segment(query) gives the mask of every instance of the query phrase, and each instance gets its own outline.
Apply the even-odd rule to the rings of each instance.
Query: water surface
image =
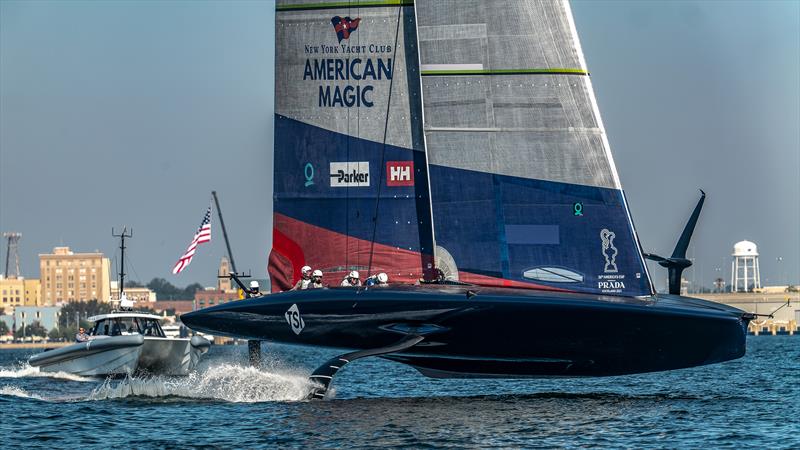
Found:
[[[323,401],[305,401],[311,386],[306,379],[314,368],[336,353],[328,350],[267,344],[263,369],[246,367],[246,346],[214,346],[195,374],[182,378],[157,377],[108,380],[60,374],[43,374],[23,363],[35,350],[0,350],[0,448],[139,448],[370,447],[586,447],[626,448],[657,447],[680,448],[757,446],[800,449],[800,336],[748,336],[748,355],[742,359],[712,366],[633,376],[581,379],[500,380],[430,380],[407,366],[371,357],[346,366],[335,379],[333,398]]]

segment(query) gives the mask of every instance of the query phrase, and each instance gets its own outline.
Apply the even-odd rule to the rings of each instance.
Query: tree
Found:
[[[193,299],[196,292],[196,291],[204,289],[203,288],[203,286],[198,283],[194,283],[189,285],[183,290],[183,298],[186,299]]]
[[[86,319],[91,316],[111,312],[111,304],[95,300],[91,300],[86,302],[74,301],[68,303],[61,308],[59,319],[59,328],[75,325],[76,318],[80,319],[82,325],[86,324]]]
[[[787,287],[785,291],[788,293],[793,293],[800,292],[800,288],[797,286],[791,285]]]
[[[8,334],[10,330],[9,330],[8,326],[5,322],[5,321],[0,320],[0,336],[3,336]]]
[[[48,332],[38,321],[35,321],[30,324],[18,327],[14,334],[14,338],[20,338],[26,336],[39,336],[43,337],[47,336]]]
[[[138,281],[130,280],[126,280],[125,282],[125,286],[123,286],[127,288],[129,287],[133,288],[134,287],[142,287],[146,286],[142,283]]]
[[[156,293],[158,299],[162,300],[179,299],[193,299],[194,295],[197,290],[203,289],[202,285],[198,283],[193,283],[182,289],[175,286],[165,279],[161,278],[153,278],[147,285],[148,288]]]
[[[3,307],[0,307],[0,316],[5,315],[5,311]]]

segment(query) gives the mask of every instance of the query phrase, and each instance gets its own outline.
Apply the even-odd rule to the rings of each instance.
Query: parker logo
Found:
[[[370,187],[369,162],[330,162],[330,183],[331,187]]]
[[[338,40],[339,44],[343,40],[349,39],[351,33],[357,30],[361,19],[360,18],[352,19],[348,17],[341,18],[340,16],[336,16],[331,19],[331,22],[337,35]]]
[[[414,186],[414,168],[413,161],[388,161],[386,164],[386,171],[387,175],[386,182],[387,186]]]

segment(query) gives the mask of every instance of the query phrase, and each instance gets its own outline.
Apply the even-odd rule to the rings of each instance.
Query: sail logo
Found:
[[[305,325],[303,320],[300,314],[299,309],[295,303],[286,311],[285,317],[293,332],[297,335],[301,333]]]
[[[330,162],[330,183],[331,187],[370,187],[369,162]]]
[[[386,185],[391,187],[402,186],[414,186],[414,170],[413,161],[388,161],[386,164],[386,172],[387,174]]]
[[[614,245],[615,233],[605,228],[600,233],[602,249],[602,253],[605,259],[604,273],[617,273],[618,271],[616,260],[618,254],[618,250]]]
[[[349,17],[345,17],[335,16],[330,20],[333,26],[337,36],[339,44],[343,40],[349,39],[350,35],[357,30],[361,19],[360,18],[352,19]]]

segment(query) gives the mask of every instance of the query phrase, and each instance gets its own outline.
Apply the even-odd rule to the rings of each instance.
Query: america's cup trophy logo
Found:
[[[605,258],[604,273],[614,273],[618,272],[617,266],[615,260],[619,250],[614,246],[613,241],[615,237],[615,233],[607,229],[602,229],[600,235],[602,243],[602,252]]]

